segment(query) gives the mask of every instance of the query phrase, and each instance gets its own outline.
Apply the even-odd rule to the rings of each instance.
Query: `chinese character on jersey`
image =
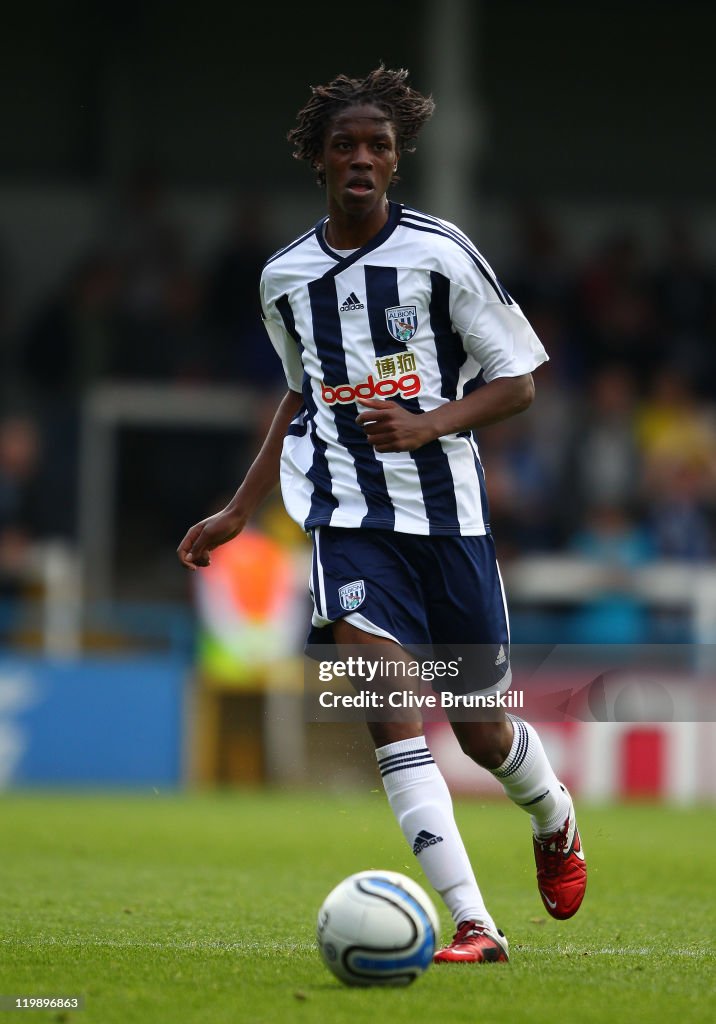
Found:
[[[396,362],[394,357],[388,356],[376,360],[376,366],[380,380],[393,377],[396,375]]]
[[[398,370],[401,374],[414,371],[416,370],[416,364],[415,353],[408,351],[398,354],[396,359]]]

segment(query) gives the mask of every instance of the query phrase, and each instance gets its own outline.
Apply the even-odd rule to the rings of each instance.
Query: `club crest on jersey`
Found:
[[[399,342],[406,343],[414,337],[418,327],[417,306],[393,306],[385,309],[387,327],[392,337]]]
[[[338,594],[340,603],[342,608],[347,611],[352,611],[361,605],[365,598],[365,585],[363,580],[359,580],[350,583],[339,588]]]

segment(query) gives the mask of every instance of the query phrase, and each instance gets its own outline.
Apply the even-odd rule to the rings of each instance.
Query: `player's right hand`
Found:
[[[235,511],[228,508],[190,527],[177,549],[178,558],[183,565],[192,570],[210,565],[211,561],[210,551],[237,536],[245,526],[246,518]]]

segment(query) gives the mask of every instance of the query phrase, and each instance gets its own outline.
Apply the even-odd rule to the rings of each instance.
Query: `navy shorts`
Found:
[[[466,676],[474,681],[473,690],[503,687],[509,683],[509,622],[492,536],[422,536],[375,529],[353,529],[322,526],[313,529],[313,556],[310,587],[315,607],[307,646],[333,643],[331,623],[342,618],[368,633],[392,639],[418,656],[447,658],[457,652],[475,663]]]

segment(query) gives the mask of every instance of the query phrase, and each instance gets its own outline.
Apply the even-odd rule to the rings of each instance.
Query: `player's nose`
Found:
[[[366,146],[361,145],[355,149],[352,163],[353,167],[364,168],[372,167],[373,163],[371,150]]]

